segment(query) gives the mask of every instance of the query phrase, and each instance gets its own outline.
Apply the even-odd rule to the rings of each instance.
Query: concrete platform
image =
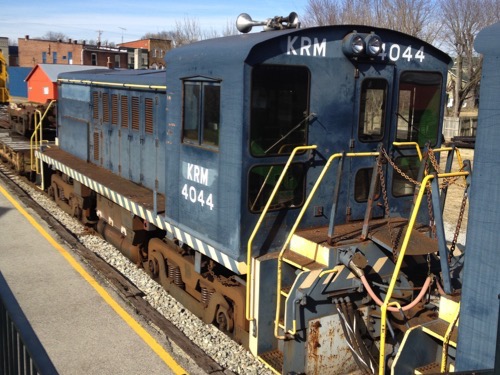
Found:
[[[166,340],[149,328],[133,328],[141,325],[136,320],[137,316],[132,312],[128,313],[121,299],[111,290],[98,284],[89,271],[87,281],[77,267],[86,267],[60,244],[54,245],[47,236],[52,236],[45,222],[41,221],[35,213],[21,205],[21,211],[8,199],[10,192],[6,193],[0,181],[0,269],[14,295],[57,370],[61,374],[164,374],[195,373],[199,371],[184,368],[189,365],[189,360],[182,358],[173,359],[165,349]],[[104,297],[97,288],[103,288],[113,302]],[[125,315],[117,313],[117,309],[123,309]],[[22,209],[26,210],[28,216],[22,214]]]

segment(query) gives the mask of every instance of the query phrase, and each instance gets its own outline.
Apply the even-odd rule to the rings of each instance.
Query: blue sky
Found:
[[[140,1],[122,0],[118,1],[108,0],[44,0],[4,0],[0,11],[0,36],[16,40],[30,34],[31,38],[44,36],[48,31],[64,33],[68,37],[74,40],[98,40],[98,30],[102,31],[101,40],[111,42],[120,43],[123,35],[123,41],[137,40],[146,33],[173,30],[177,21],[183,22],[186,18],[196,20],[203,30],[214,30],[221,32],[228,24],[234,22],[239,14],[244,12],[250,14],[254,20],[263,20],[277,15],[284,16],[295,10],[300,16],[304,14],[307,0],[249,0],[245,1],[225,0],[188,0]]]

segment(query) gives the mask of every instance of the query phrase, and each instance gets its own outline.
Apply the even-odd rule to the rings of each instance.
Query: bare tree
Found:
[[[166,31],[160,31],[162,32],[150,33],[150,32],[145,34],[140,38],[142,39],[154,39],[167,40],[171,40],[172,38],[172,32]]]
[[[452,115],[458,117],[465,101],[476,96],[481,75],[481,71],[482,57],[477,55],[474,51],[473,44],[475,38],[480,30],[498,20],[499,10],[499,6],[497,0],[440,0],[439,4],[441,11],[441,18],[443,26],[443,33],[442,38],[450,50],[455,57],[455,74],[450,83],[450,88],[453,92],[454,102]]]
[[[41,37],[37,38],[37,39],[53,41],[59,41],[57,40],[66,41],[68,40],[68,38],[64,33],[58,32],[48,31]]]
[[[428,42],[432,43],[437,33],[437,25],[439,24],[435,19],[435,3],[427,0],[309,0],[306,9],[305,16],[302,23],[306,26],[312,26],[316,25],[355,24],[368,25],[397,30],[414,36],[422,39]]]

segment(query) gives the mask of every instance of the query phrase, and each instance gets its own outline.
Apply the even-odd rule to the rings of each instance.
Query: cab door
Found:
[[[379,146],[388,149],[391,133],[390,128],[391,120],[390,116],[394,69],[391,65],[383,67],[370,65],[361,66],[357,67],[355,78],[355,96],[351,132],[350,151],[357,154],[377,151]],[[376,157],[366,157],[356,156],[347,158],[344,163],[344,169],[348,171],[348,202],[346,202],[346,215],[347,221],[360,220],[364,218],[367,207],[372,176],[376,167]],[[377,181],[372,211],[372,218],[384,217],[384,208],[380,181]],[[386,177],[385,164],[382,164],[383,176]]]

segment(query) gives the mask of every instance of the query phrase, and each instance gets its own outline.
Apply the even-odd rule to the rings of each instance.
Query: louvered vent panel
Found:
[[[93,119],[99,119],[99,93],[95,91],[92,93],[93,97]]]
[[[138,131],[139,129],[140,124],[139,119],[139,107],[140,101],[139,97],[132,96],[132,129]]]
[[[129,120],[129,114],[128,101],[128,97],[126,96],[121,96],[121,126],[125,128],[128,128]]]
[[[109,123],[109,94],[107,93],[103,93],[102,99],[103,113],[103,122],[105,123]]]
[[[148,134],[153,134],[154,130],[153,105],[153,99],[149,98],[145,98],[145,132]]]
[[[94,132],[94,137],[93,135],[94,143],[94,159],[95,161],[99,161],[100,156],[99,151],[99,134],[98,132]]]
[[[114,125],[118,125],[118,95],[114,94],[111,96],[112,112],[112,124]]]

